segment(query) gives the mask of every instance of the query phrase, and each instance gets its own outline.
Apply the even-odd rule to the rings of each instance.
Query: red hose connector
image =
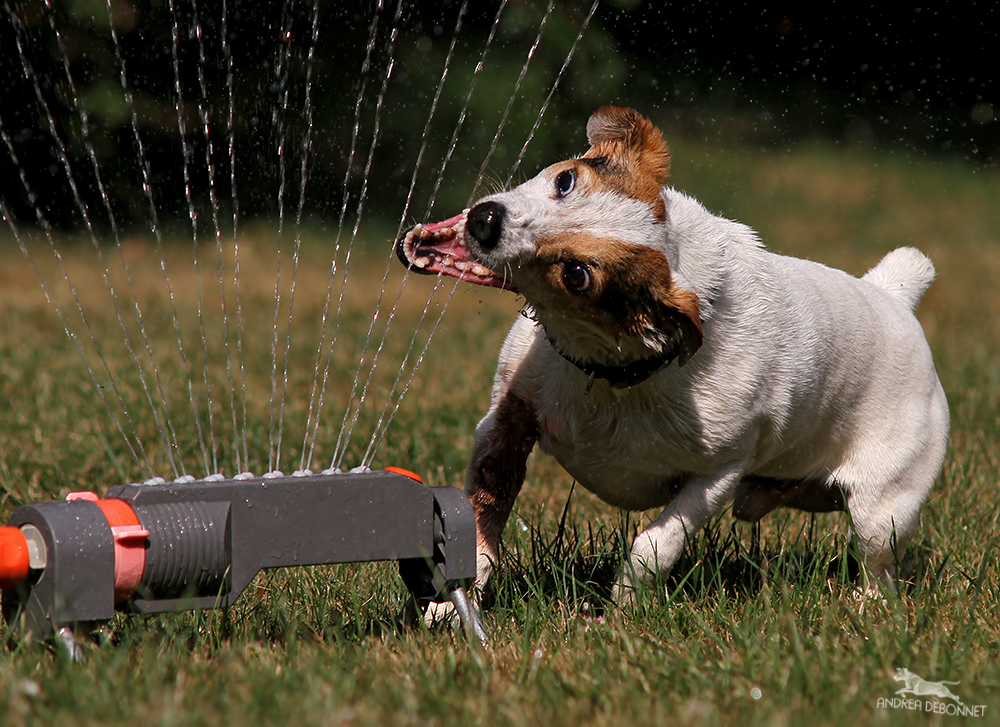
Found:
[[[8,590],[14,588],[24,582],[29,572],[29,553],[27,541],[19,528],[15,527],[0,527],[0,590]]]

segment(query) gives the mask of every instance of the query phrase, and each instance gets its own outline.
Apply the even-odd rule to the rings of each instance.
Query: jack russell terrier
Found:
[[[930,260],[913,248],[897,248],[860,279],[825,265],[767,252],[749,227],[713,215],[694,199],[664,184],[670,157],[661,132],[634,110],[609,106],[598,109],[586,124],[590,148],[583,156],[556,163],[514,189],[483,198],[470,209],[446,221],[413,227],[396,242],[399,259],[416,272],[451,275],[467,282],[519,292],[529,305],[512,327],[501,350],[489,410],[478,426],[465,488],[475,510],[478,540],[478,588],[486,582],[498,557],[499,540],[525,475],[527,458],[536,442],[584,486],[608,503],[631,510],[665,509],[652,525],[638,535],[612,594],[617,604],[632,602],[637,588],[672,569],[686,541],[732,502],[735,518],[754,523],[780,506],[815,512],[849,510],[857,547],[868,573],[889,587],[899,558],[917,527],[920,509],[941,468],[949,431],[948,407],[925,336],[912,310],[935,276]]]

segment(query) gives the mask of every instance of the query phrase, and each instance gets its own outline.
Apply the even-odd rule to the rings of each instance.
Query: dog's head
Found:
[[[477,284],[521,292],[555,349],[575,362],[606,367],[659,359],[687,361],[701,345],[702,335],[697,296],[676,282],[665,252],[665,204],[660,192],[669,168],[669,151],[659,130],[632,109],[607,106],[597,110],[586,125],[590,149],[581,157],[556,163],[513,190],[485,197],[464,213],[440,223],[414,227],[396,242],[399,258],[418,272],[447,274]]]

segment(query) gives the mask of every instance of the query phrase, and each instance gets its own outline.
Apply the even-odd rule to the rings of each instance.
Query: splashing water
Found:
[[[475,195],[502,140],[517,99],[535,108],[531,128],[507,177],[512,180],[597,7],[594,1],[560,67],[538,98],[523,91],[539,49],[544,48],[554,3],[549,3],[526,38],[504,29],[507,0],[501,0],[489,25],[464,2],[448,16],[424,18],[400,0],[388,7],[378,0],[354,37],[359,42],[349,68],[331,66],[323,44],[340,42],[317,0],[307,5],[288,0],[274,17],[250,4],[170,0],[149,19],[131,18],[108,0],[104,15],[84,24],[93,58],[79,52],[80,32],[47,1],[30,12],[24,6],[4,5],[6,68],[18,71],[4,80],[23,104],[0,108],[0,140],[20,186],[6,185],[0,208],[11,239],[25,259],[94,387],[97,398],[142,479],[171,470],[175,477],[267,466],[268,471],[342,465],[352,455],[371,465],[455,294],[457,283],[437,280],[410,329],[393,331],[408,282],[387,245],[381,286],[349,285],[352,262],[372,263],[363,243],[375,176],[390,164],[406,170],[394,240],[406,225],[414,202],[424,200],[426,220],[443,190],[455,155],[481,154],[479,164],[464,164],[458,182]],[[508,57],[522,57],[492,135],[480,133],[489,118],[476,103],[477,83],[492,71],[490,49],[501,43]],[[115,315],[116,336],[93,325],[94,283],[65,261],[64,250],[80,247],[56,229],[64,224],[81,228],[93,251],[105,300]],[[314,283],[317,258],[328,268],[322,305],[297,300],[306,275]],[[94,128],[94,114],[119,114],[115,156]],[[402,158],[384,139],[400,145],[398,115],[407,115],[416,151]],[[313,243],[316,211],[336,227],[318,253]],[[365,408],[374,398],[376,413],[365,442],[353,444]],[[161,31],[152,49],[133,26],[142,19]],[[416,66],[419,51],[441,62],[433,72]],[[478,152],[468,122],[490,145]],[[53,161],[40,173],[32,155],[40,153]],[[161,69],[154,74],[145,53],[159,56]],[[330,109],[343,110],[349,118],[330,122]],[[385,189],[378,190],[379,215],[385,216]],[[339,427],[330,424],[330,409],[339,407]],[[123,345],[127,367],[113,352]],[[248,392],[266,391],[265,404]],[[299,355],[303,340],[313,356]]]

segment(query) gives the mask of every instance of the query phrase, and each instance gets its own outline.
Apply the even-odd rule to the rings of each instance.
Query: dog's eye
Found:
[[[556,176],[555,183],[556,198],[562,198],[569,194],[573,189],[575,185],[575,173],[571,170],[565,170]]]
[[[586,265],[577,261],[568,261],[563,263],[563,273],[562,277],[564,285],[568,291],[576,295],[584,296],[588,295],[592,283],[590,271]]]

